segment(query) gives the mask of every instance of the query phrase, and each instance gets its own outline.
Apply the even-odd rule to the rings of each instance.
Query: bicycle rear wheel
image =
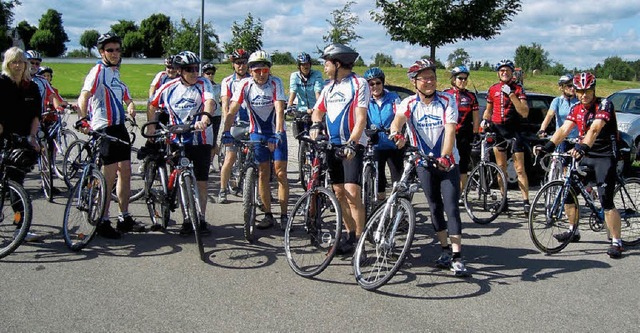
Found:
[[[289,219],[285,233],[285,251],[288,264],[296,274],[309,278],[321,273],[327,267],[334,257],[338,245],[342,227],[342,221],[341,210],[335,194],[325,187],[318,187],[307,192],[297,201],[289,215]]]
[[[163,230],[166,230],[170,217],[169,192],[167,182],[167,172],[165,166],[158,166],[155,161],[149,161],[145,170],[146,173],[144,177],[145,184],[146,202],[150,218],[153,224],[161,226]]]
[[[52,161],[54,161],[55,166],[54,170],[58,178],[64,181],[64,171],[63,166],[65,154],[69,147],[71,143],[77,141],[78,139],[77,135],[73,131],[66,129],[61,129],[59,136],[54,142],[53,150],[52,155]]]
[[[192,175],[184,173],[181,185],[181,195],[183,206],[192,225],[194,233],[199,256],[202,261],[206,261],[203,247],[202,236],[200,232],[200,212],[197,189],[195,181]]]
[[[578,227],[578,223],[580,215],[579,204],[574,190],[569,187],[565,187],[563,181],[552,181],[543,186],[536,195],[532,203],[528,224],[530,237],[536,248],[542,252],[549,254],[557,253],[566,247],[569,243]],[[578,209],[573,209],[574,213],[575,227],[571,233],[571,237],[567,237],[565,241],[558,241],[554,236],[561,234],[565,232],[569,232],[569,218],[566,213],[566,201],[573,201]]]
[[[310,152],[311,148],[309,144],[303,141],[299,141],[298,160],[298,167],[299,179],[303,190],[307,189],[309,179],[311,178],[312,162]]]
[[[40,173],[41,179],[41,185],[45,196],[48,202],[53,202],[53,174],[52,165],[50,159],[51,155],[50,154],[46,143],[42,146],[38,160],[38,165]]]
[[[74,251],[80,251],[94,238],[97,225],[101,220],[104,212],[107,198],[106,187],[106,182],[102,173],[97,170],[93,170],[85,178],[78,182],[72,190],[67,202],[64,213],[63,224],[63,237],[68,248]]]
[[[614,204],[621,216],[621,237],[623,245],[630,246],[640,244],[640,178],[626,178],[624,185],[618,185],[614,193]]]
[[[258,179],[255,168],[251,167],[246,170],[245,178],[243,182],[243,191],[242,195],[243,199],[244,234],[245,239],[251,244],[255,240],[254,236],[256,213],[258,190]]]
[[[366,165],[364,169],[362,176],[362,200],[364,205],[365,211],[365,217],[368,219],[371,215],[376,207],[377,201],[377,190],[375,186],[376,177],[374,168],[370,165]]]
[[[483,163],[476,166],[468,177],[463,192],[463,200],[466,211],[469,216],[475,223],[482,224],[488,224],[497,218],[504,208],[507,200],[507,188],[506,177],[502,170],[493,162]]]
[[[63,166],[62,170],[63,174],[63,178],[67,188],[71,189],[77,180],[79,170],[84,167],[85,164],[91,155],[91,153],[86,145],[86,141],[82,140],[76,140],[70,144],[64,156]]]
[[[30,227],[32,218],[32,204],[29,196],[21,185],[11,180],[7,180],[6,186],[2,190],[0,196],[2,208],[0,222],[0,258],[7,256],[16,250],[25,238]]]
[[[358,242],[353,262],[355,279],[362,288],[369,290],[375,290],[389,281],[399,269],[410,251],[415,229],[415,213],[410,201],[404,198],[397,198],[394,203],[382,205],[376,209],[368,221],[365,231]]]

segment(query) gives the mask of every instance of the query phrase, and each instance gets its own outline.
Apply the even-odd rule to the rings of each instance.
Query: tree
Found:
[[[31,49],[30,43],[29,43],[33,35],[37,30],[37,27],[33,26],[30,25],[27,21],[23,20],[16,26],[16,29],[18,34],[24,43],[25,45],[25,50],[27,50]]]
[[[21,2],[17,0],[12,0],[10,1],[0,1],[0,50],[5,50],[9,48],[12,44],[12,38],[8,34],[11,25],[14,17],[13,8],[18,5],[21,5]]]
[[[568,71],[561,63],[555,62],[556,63],[552,66],[550,66],[546,72],[548,74],[557,76],[561,76],[567,73]]]
[[[610,78],[615,80],[619,80],[630,81],[633,79],[635,74],[633,69],[630,64],[626,62],[617,56],[605,58],[604,63],[600,69],[595,73],[597,77],[602,78]]]
[[[75,49],[68,52],[67,51],[66,57],[69,58],[91,58],[95,56],[91,53],[88,53],[86,50],[82,49]]]
[[[336,9],[331,12],[333,20],[325,20],[330,24],[331,28],[326,35],[322,37],[325,44],[337,43],[348,45],[355,40],[363,38],[361,36],[357,35],[354,28],[360,23],[359,17],[351,12],[351,6],[355,4],[355,1],[348,1],[342,9]]]
[[[461,65],[465,65],[469,63],[470,61],[470,57],[468,53],[462,48],[459,48],[455,50],[447,57],[447,62],[451,67]]]
[[[41,19],[39,21],[38,31],[33,35],[31,43],[34,49],[42,52],[45,56],[54,57],[62,55],[66,50],[65,43],[69,41],[69,39],[63,27],[62,14],[53,9],[48,9],[46,13],[42,15]],[[33,39],[38,35],[38,47],[34,44]],[[51,40],[47,31],[54,37]]]
[[[379,11],[371,11],[373,20],[383,25],[386,29],[392,40],[406,42],[430,48],[430,58],[435,60],[437,47],[463,40],[482,38],[488,40],[499,34],[503,26],[521,9],[520,0],[469,0],[465,1],[455,0],[376,0],[376,5]]]
[[[533,43],[529,48],[529,46],[521,45],[516,49],[515,53],[514,62],[517,66],[522,68],[524,72],[531,71],[537,69],[543,71],[550,67],[550,62],[548,52],[544,51],[540,44]]]
[[[199,19],[194,22],[187,21],[186,19],[182,18],[179,24],[175,24],[171,29],[172,33],[169,38],[163,39],[163,47],[166,52],[173,55],[186,50],[191,51],[197,54],[199,49],[200,20]],[[204,44],[203,55],[204,59],[218,59],[220,52],[218,45],[219,41],[219,38],[209,23],[204,23]]]
[[[223,47],[226,54],[231,54],[236,49],[240,48],[250,53],[261,49],[263,45],[262,41],[263,27],[262,22],[259,18],[255,21],[251,13],[249,13],[242,26],[234,21],[231,28],[232,38],[231,43],[224,43]]]
[[[122,44],[124,51],[122,56],[133,57],[143,54],[144,46],[146,42],[142,33],[138,31],[134,31],[132,32],[128,32],[125,36],[123,40],[123,44]]]
[[[169,17],[163,14],[154,14],[149,17],[141,21],[140,27],[139,31],[143,34],[145,42],[144,49],[144,54],[148,57],[161,57],[165,55],[165,51],[163,45],[163,39],[168,38],[172,33],[172,25]]]
[[[376,54],[373,58],[373,63],[370,65],[373,67],[394,67],[395,65],[394,61],[390,55],[386,55],[382,53],[376,53]]]
[[[273,64],[281,65],[296,64],[296,60],[290,52],[288,52],[282,53],[276,50],[271,56],[271,57]]]
[[[83,32],[81,36],[79,41],[80,45],[86,48],[86,52],[87,56],[92,54],[91,50],[95,47],[97,47],[97,41],[100,35],[98,31],[93,29],[91,30],[87,30]]]

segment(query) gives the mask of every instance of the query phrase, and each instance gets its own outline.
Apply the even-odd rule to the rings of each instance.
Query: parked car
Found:
[[[390,90],[388,91],[396,92],[399,96],[401,100],[411,95],[415,94],[415,92],[409,89],[403,87],[390,85],[384,85],[385,89]]]
[[[634,147],[638,150],[638,146],[640,143],[640,89],[629,89],[616,92],[606,98],[614,105],[619,130],[629,135],[631,138]]]

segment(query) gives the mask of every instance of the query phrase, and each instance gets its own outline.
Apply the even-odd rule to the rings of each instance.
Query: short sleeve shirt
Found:
[[[560,128],[566,119],[572,107],[579,102],[575,96],[569,99],[563,96],[558,96],[552,100],[550,106],[550,110],[552,110],[555,115],[556,129]],[[578,138],[578,130],[575,126],[567,137],[570,138]]]
[[[273,134],[276,132],[275,123],[276,119],[275,104],[276,101],[286,101],[283,84],[280,78],[270,75],[266,83],[261,85],[255,82],[253,78],[248,78],[244,79],[238,84],[237,89],[233,94],[231,101],[246,105],[250,122],[250,132],[260,134]]]
[[[467,133],[473,131],[473,113],[479,112],[479,108],[477,98],[475,94],[467,90],[461,90],[455,87],[450,88],[444,91],[444,92],[448,93],[455,98],[458,109],[458,123],[456,129],[457,133]]]
[[[235,72],[229,76],[225,77],[221,82],[221,90],[220,97],[227,97],[230,101],[237,86],[242,79],[250,77],[248,73],[241,77]],[[245,105],[241,105],[239,110],[236,116],[236,120],[249,121],[247,111]]]
[[[505,83],[500,82],[491,86],[488,91],[487,98],[487,102],[492,104],[493,109],[492,110],[491,121],[495,124],[499,125],[516,126],[520,126],[519,116],[513,104],[507,95],[506,95],[501,91],[502,87]],[[521,84],[511,84],[510,86],[512,91],[519,100],[526,100],[526,94]]]
[[[617,121],[615,116],[613,104],[604,98],[602,101],[597,101],[590,106],[586,106],[580,103],[575,104],[566,119],[575,123],[579,133],[580,138],[584,137],[589,130],[594,120],[599,119],[603,120],[607,123],[597,136],[593,145],[587,154],[589,156],[613,156],[613,145],[618,136]]]
[[[297,111],[305,111],[314,106],[316,102],[316,93],[320,93],[324,85],[324,81],[320,72],[316,70],[311,69],[309,75],[306,79],[298,72],[291,73],[290,78],[290,83],[289,88],[290,92],[294,92],[296,94],[297,102]]]
[[[37,75],[32,78],[32,80],[38,87],[41,98],[42,106],[42,112],[47,111],[47,104],[53,95],[57,97],[61,100],[58,94],[44,77]]]
[[[89,100],[88,112],[91,122],[91,127],[95,130],[111,126],[124,124],[125,118],[125,110],[123,105],[123,101],[131,99],[128,88],[120,79],[119,71],[117,66],[105,66],[102,62],[98,62],[90,71],[85,80],[82,90],[90,92],[91,96]]]

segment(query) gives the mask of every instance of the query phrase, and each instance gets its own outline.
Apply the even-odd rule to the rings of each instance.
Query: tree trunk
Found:
[[[431,60],[435,63],[436,61],[436,46],[432,45],[430,47],[430,56]]]

